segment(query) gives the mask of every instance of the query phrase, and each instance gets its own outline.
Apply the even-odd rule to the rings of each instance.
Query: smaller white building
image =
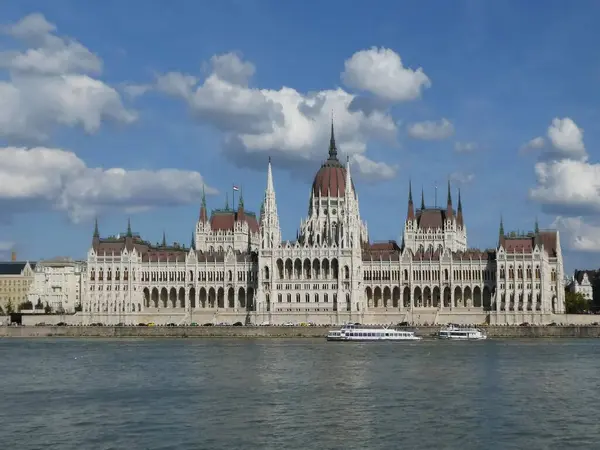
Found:
[[[593,300],[593,285],[592,283],[596,275],[596,271],[584,270],[575,270],[574,274],[570,283],[568,284],[568,288],[570,292],[581,293],[586,299]]]
[[[81,296],[84,291],[83,287],[86,270],[86,262],[82,261],[75,261],[69,258],[56,258],[51,260],[40,261],[35,268],[34,279],[28,294],[28,299],[35,308],[50,306],[53,311],[69,313],[75,312],[77,306],[81,304]]]

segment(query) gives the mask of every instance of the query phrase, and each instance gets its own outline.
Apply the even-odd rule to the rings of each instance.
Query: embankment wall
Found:
[[[331,327],[294,327],[260,326],[238,327],[229,326],[169,327],[106,326],[102,327],[80,326],[1,326],[0,331],[0,337],[12,338],[56,337],[91,338],[156,338],[160,337],[183,338],[226,338],[230,337],[241,338],[324,338]],[[600,326],[489,326],[484,328],[490,338],[600,338]],[[440,327],[418,327],[417,334],[426,337],[432,336]]]

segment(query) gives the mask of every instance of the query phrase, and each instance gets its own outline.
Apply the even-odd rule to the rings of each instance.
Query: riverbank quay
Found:
[[[87,338],[325,338],[328,331],[337,327],[268,326],[176,326],[172,327],[164,326],[1,326],[0,331],[0,338],[33,338],[56,337]],[[482,327],[490,338],[600,338],[600,326],[489,326]],[[416,334],[425,338],[434,337],[440,326],[430,327],[407,328],[416,330]]]

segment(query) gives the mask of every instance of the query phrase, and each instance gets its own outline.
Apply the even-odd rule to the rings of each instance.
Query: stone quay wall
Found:
[[[174,327],[158,326],[152,327],[124,326],[0,326],[0,338],[70,337],[75,338],[324,338],[331,327],[271,326],[204,326],[192,327],[188,326]],[[489,326],[484,328],[490,338],[600,338],[600,326]],[[416,334],[426,338],[434,336],[440,327],[417,327]]]

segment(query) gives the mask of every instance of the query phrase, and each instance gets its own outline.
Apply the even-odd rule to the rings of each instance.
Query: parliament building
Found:
[[[87,258],[87,276],[82,304],[83,313],[90,322],[115,323],[231,323],[274,324],[295,323],[338,324],[350,322],[385,324],[404,322],[415,324],[465,323],[470,324],[490,323],[495,324],[550,323],[553,315],[564,313],[564,283],[562,255],[558,231],[536,229],[528,234],[505,233],[501,221],[497,243],[493,248],[481,250],[469,248],[461,198],[458,191],[456,209],[449,184],[446,207],[426,207],[422,193],[418,209],[410,187],[402,241],[372,242],[360,212],[358,195],[352,178],[350,163],[340,162],[332,125],[328,158],[314,176],[306,218],[301,222],[296,241],[282,241],[274,178],[269,159],[264,199],[259,214],[247,211],[241,195],[237,207],[213,210],[209,215],[204,194],[191,245],[159,243],[152,244],[133,233],[129,224],[127,232],[104,238],[100,236],[97,222]]]

